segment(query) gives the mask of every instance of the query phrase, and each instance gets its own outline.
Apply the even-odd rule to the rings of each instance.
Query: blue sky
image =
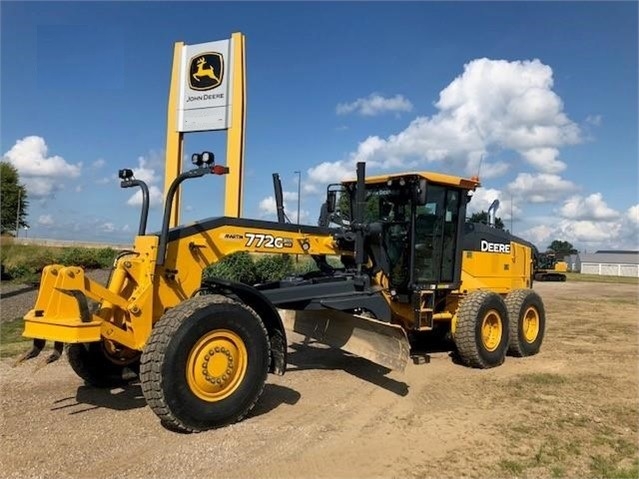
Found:
[[[366,2],[344,3],[310,2],[108,2],[3,2],[1,6],[0,153],[19,168],[30,195],[29,237],[130,243],[137,228],[139,211],[128,190],[121,190],[115,177],[118,168],[131,167],[160,192],[162,188],[168,90],[174,41],[192,44],[224,39],[238,30],[246,35],[248,94],[244,217],[273,218],[271,173],[278,172],[282,177],[289,217],[295,219],[297,185],[294,170],[302,170],[301,220],[316,224],[324,185],[354,170],[355,161],[365,160],[371,173],[428,170],[471,176],[479,168],[482,185],[470,206],[483,210],[497,197],[503,206],[498,213],[516,233],[544,247],[554,239],[569,240],[580,249],[639,248],[637,6],[637,2],[443,2]],[[183,198],[183,222],[223,214],[223,179],[209,176],[186,185]],[[212,150],[224,164],[225,132],[187,134],[185,152]],[[162,208],[153,207],[148,228],[159,229]]]

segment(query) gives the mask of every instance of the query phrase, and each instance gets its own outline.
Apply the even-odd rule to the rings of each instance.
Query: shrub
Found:
[[[204,278],[218,278],[250,284],[255,284],[257,277],[254,262],[248,252],[239,252],[224,258],[220,261],[206,268],[204,272]]]
[[[291,255],[260,255],[255,264],[257,282],[261,283],[279,280],[294,273],[294,263]]]

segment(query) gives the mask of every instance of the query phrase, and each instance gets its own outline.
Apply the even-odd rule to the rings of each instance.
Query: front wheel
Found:
[[[147,402],[166,427],[183,432],[195,432],[213,428],[239,421],[253,408],[264,388],[269,365],[270,347],[266,328],[254,311],[242,304],[220,295],[202,295],[190,299],[169,310],[156,324],[142,354],[140,373],[142,389]]]
[[[495,293],[486,291],[473,291],[464,298],[459,308],[453,337],[461,362],[468,366],[478,368],[489,368],[497,366],[503,363],[508,345],[509,331],[509,325],[507,309],[501,296]]]

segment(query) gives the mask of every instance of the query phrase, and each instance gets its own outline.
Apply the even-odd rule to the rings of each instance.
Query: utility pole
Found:
[[[293,171],[295,172],[293,173],[298,175],[298,182],[297,203],[297,221],[296,221],[299,226],[300,222],[300,205],[301,183],[301,171]],[[299,261],[299,255],[296,254],[295,259],[296,263],[300,262]]]
[[[295,172],[293,173],[298,175],[298,184],[297,205],[297,224],[300,224],[300,202],[301,182],[301,171],[293,171]]]
[[[511,192],[510,214],[510,221],[511,225],[510,232],[512,234],[514,234],[513,229],[513,197]]]
[[[19,221],[20,215],[21,195],[21,189],[19,185],[18,186],[18,199],[17,203],[16,222],[16,227],[15,231],[16,233],[15,237],[18,238],[19,234]]]

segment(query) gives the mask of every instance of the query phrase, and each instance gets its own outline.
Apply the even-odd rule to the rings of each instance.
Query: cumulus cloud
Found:
[[[134,177],[145,182],[149,188],[149,199],[151,207],[160,206],[163,202],[163,195],[162,188],[159,186],[164,179],[164,156],[159,152],[151,152],[146,156],[142,156],[138,157],[138,167],[133,169]],[[142,203],[142,193],[139,189],[128,199],[127,204],[131,206],[140,206]]]
[[[619,212],[609,207],[604,200],[601,193],[595,193],[585,197],[576,195],[569,198],[560,209],[560,213],[564,218],[578,220],[613,220],[620,216]]]
[[[557,175],[544,173],[533,174],[527,173],[520,173],[508,186],[508,191],[517,197],[531,203],[545,203],[558,201],[566,195],[576,190],[577,186],[569,180],[566,180]]]
[[[417,117],[402,131],[384,138],[371,136],[363,140],[347,158],[320,164],[308,170],[309,180],[308,191],[319,191],[311,184],[338,181],[347,172],[355,172],[355,162],[366,161],[368,170],[401,169],[428,166],[435,169],[443,168],[448,172],[464,175],[475,175],[482,157],[481,178],[497,177],[506,173],[507,165],[502,162],[491,160],[491,155],[508,150],[516,152],[520,158],[540,173],[557,174],[567,167],[559,158],[560,147],[583,141],[580,128],[564,114],[562,99],[554,92],[552,69],[538,60],[526,61],[510,61],[482,58],[466,63],[463,72],[441,91],[435,106],[438,110],[434,115]]]
[[[499,200],[499,206],[495,215],[505,221],[512,219],[522,218],[522,211],[518,204],[511,197],[506,195],[501,190],[490,188],[478,188],[473,194],[472,199],[468,205],[467,210],[468,217],[474,213],[488,210],[494,200]]]
[[[99,169],[103,167],[106,163],[106,161],[105,160],[100,158],[101,159],[99,159],[95,161],[91,164],[92,168],[97,169]]]
[[[283,191],[283,204],[285,213],[290,220],[294,222],[297,218],[297,192]],[[274,219],[277,215],[277,210],[275,198],[271,195],[264,198],[259,202],[258,207],[262,218],[269,218]],[[300,222],[304,222],[309,216],[309,212],[305,210],[300,209]]]
[[[570,216],[557,219],[547,219],[544,224],[535,226],[523,232],[522,235],[541,247],[555,239],[568,241],[582,249],[622,249],[639,250],[639,204],[630,207],[622,214],[609,208],[598,192],[585,198],[574,197],[565,202],[560,214]],[[587,204],[594,206],[588,215],[583,214],[582,210]]]
[[[50,226],[54,224],[54,220],[52,216],[53,215],[47,214],[45,215],[40,215],[38,219],[38,225],[45,226]]]
[[[336,114],[341,115],[355,113],[365,116],[374,116],[389,112],[410,112],[413,108],[412,103],[402,95],[398,94],[392,97],[388,98],[376,93],[374,93],[365,98],[360,98],[350,103],[339,103],[336,108]]]
[[[62,188],[65,179],[79,177],[83,163],[71,164],[58,155],[48,156],[48,148],[44,138],[37,136],[28,136],[16,142],[10,150],[3,155],[3,161],[8,161],[17,169],[24,184],[31,198],[45,198],[50,197],[57,191]]]

